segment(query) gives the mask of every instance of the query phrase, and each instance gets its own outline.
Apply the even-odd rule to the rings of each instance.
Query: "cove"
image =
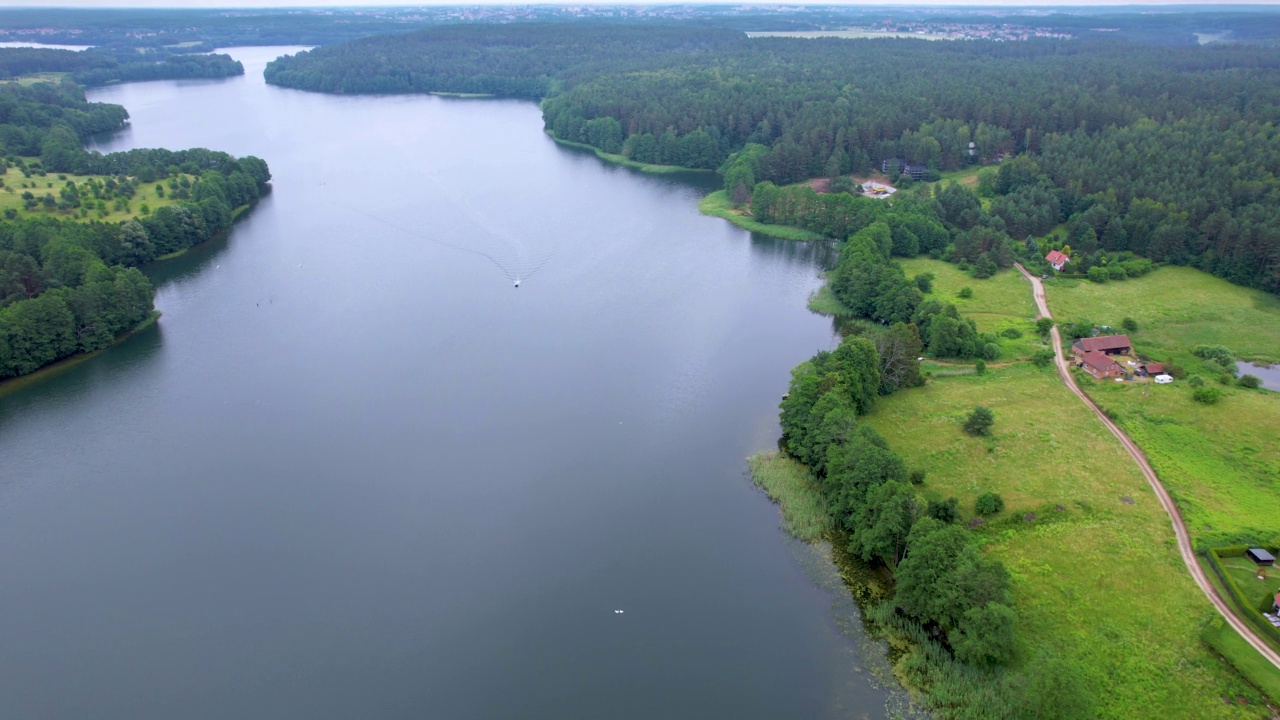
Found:
[[[247,68],[241,78],[127,84],[93,90],[90,99],[123,104],[133,118],[127,130],[96,140],[97,149],[208,147],[267,159],[275,187],[226,236],[147,269],[158,289],[159,322],[112,349],[0,398],[0,717],[546,718],[884,718],[890,693],[872,678],[883,650],[862,636],[847,594],[821,556],[781,534],[777,510],[745,478],[745,456],[775,443],[777,406],[792,367],[834,342],[829,321],[804,309],[831,258],[828,246],[759,238],[696,210],[715,178],[637,173],[553,143],[532,103],[419,96],[349,97],[311,94],[265,86],[261,67],[286,48],[230,50]]]

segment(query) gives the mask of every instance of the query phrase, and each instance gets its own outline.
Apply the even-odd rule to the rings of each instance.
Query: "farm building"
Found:
[[[1109,378],[1124,377],[1124,368],[1110,356],[1097,350],[1088,350],[1081,355],[1079,366],[1087,372],[1097,378]]]
[[[929,170],[928,165],[912,164],[901,158],[890,158],[882,160],[882,173],[889,174],[896,170],[901,174],[909,176],[913,180],[920,181]]]
[[[1274,556],[1268,551],[1262,548],[1252,548],[1246,551],[1247,557],[1259,566],[1273,566],[1275,562]]]
[[[1109,355],[1128,355],[1132,349],[1131,343],[1127,335],[1112,335],[1088,338],[1082,338],[1073,343],[1073,352],[1080,356],[1092,351],[1097,351]]]
[[[1140,376],[1152,376],[1152,377],[1163,374],[1165,371],[1165,363],[1147,362],[1146,363],[1140,364],[1137,369]]]
[[[1046,255],[1045,260],[1052,266],[1055,271],[1061,271],[1066,264],[1071,259],[1067,255],[1057,250],[1052,250]]]

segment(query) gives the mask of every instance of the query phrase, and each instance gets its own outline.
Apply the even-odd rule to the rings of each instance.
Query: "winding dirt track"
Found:
[[[1280,654],[1273,650],[1224,600],[1210,581],[1196,559],[1185,524],[1178,509],[1144,455],[1134,442],[1079,388],[1070,372],[1065,357],[1059,327],[1055,324],[1050,330],[1059,377],[1068,388],[1086,404],[1121,443],[1137,464],[1171,520],[1182,559],[1195,582],[1222,616],[1244,639],[1276,667],[1280,669]],[[1051,318],[1042,281],[1030,273],[1019,263],[1014,264],[1032,286],[1034,299],[1038,309],[1038,317]]]

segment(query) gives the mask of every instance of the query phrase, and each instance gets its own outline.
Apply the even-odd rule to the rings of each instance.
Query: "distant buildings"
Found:
[[[929,170],[928,165],[912,164],[901,158],[889,158],[882,161],[882,172],[886,174],[890,174],[895,171],[908,176],[913,180],[918,181],[922,179]]]

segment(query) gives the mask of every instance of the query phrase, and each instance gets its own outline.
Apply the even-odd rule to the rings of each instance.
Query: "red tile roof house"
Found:
[[[1053,250],[1046,255],[1045,260],[1053,267],[1055,271],[1061,271],[1070,258],[1068,256],[1057,250]]]
[[[1110,355],[1122,355],[1129,354],[1132,348],[1131,343],[1127,335],[1113,335],[1088,338],[1083,338],[1076,340],[1072,347],[1074,354],[1081,355],[1090,351],[1098,351]]]
[[[1107,354],[1096,350],[1090,350],[1083,353],[1079,366],[1096,378],[1109,378],[1122,377],[1124,373],[1124,368]]]

